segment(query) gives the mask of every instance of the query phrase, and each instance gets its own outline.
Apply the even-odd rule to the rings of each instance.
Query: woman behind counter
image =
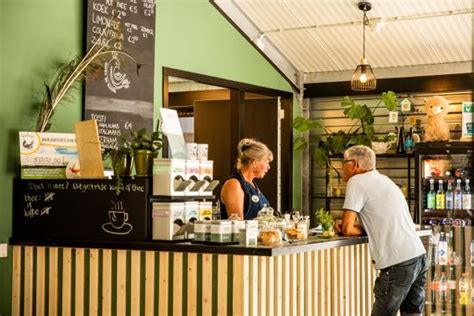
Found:
[[[270,168],[270,163],[273,159],[273,154],[266,145],[253,139],[243,138],[237,146],[238,154],[236,166],[229,179],[227,179],[222,188],[220,196],[221,204],[221,214],[222,218],[228,218],[231,214],[236,213],[240,219],[252,219],[256,217],[258,212],[265,206],[271,206],[254,181],[255,178],[263,178]]]

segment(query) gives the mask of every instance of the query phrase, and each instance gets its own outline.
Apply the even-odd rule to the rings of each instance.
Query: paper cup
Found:
[[[186,159],[191,160],[197,160],[198,154],[198,144],[196,143],[186,143]]]
[[[199,160],[208,160],[208,144],[197,144],[197,156]]]

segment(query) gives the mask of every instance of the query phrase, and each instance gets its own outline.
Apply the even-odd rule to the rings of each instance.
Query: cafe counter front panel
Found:
[[[91,243],[87,246],[81,242],[51,242],[10,240],[13,247],[13,260],[12,309],[13,315],[246,315],[369,315],[373,301],[372,288],[377,274],[372,265],[366,238],[339,237],[329,240],[312,237],[308,241],[271,247],[214,246],[185,243],[178,244],[158,242],[132,243]],[[425,230],[422,235],[431,234]]]

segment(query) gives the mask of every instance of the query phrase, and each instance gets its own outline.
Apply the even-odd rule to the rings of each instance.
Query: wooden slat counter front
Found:
[[[373,300],[372,289],[376,274],[372,266],[366,238],[337,237],[328,241],[310,237],[310,241],[273,247],[216,246],[186,243],[167,243],[151,242],[141,243],[51,242],[40,242],[12,241],[13,255],[12,314],[17,315],[325,315],[369,315]],[[419,232],[421,237],[431,234],[428,230]]]

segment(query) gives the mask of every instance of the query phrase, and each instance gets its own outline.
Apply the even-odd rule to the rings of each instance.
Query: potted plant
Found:
[[[122,138],[121,143],[117,148],[108,148],[104,150],[103,160],[110,158],[110,160],[114,174],[113,176],[116,181],[115,191],[119,196],[123,188],[123,177],[129,177],[131,174],[131,167],[133,152],[128,141],[124,138]]]
[[[326,167],[334,169],[331,163],[330,155],[342,154],[345,150],[351,146],[361,144],[370,146],[375,134],[373,125],[374,119],[373,112],[383,103],[388,110],[392,111],[396,108],[398,103],[396,94],[391,91],[382,93],[381,99],[372,110],[366,105],[357,104],[353,99],[347,96],[340,102],[344,110],[344,115],[349,118],[356,121],[347,132],[340,130],[336,132],[329,129],[324,126],[321,120],[308,119],[301,117],[296,117],[294,121],[294,127],[296,131],[304,134],[313,131],[306,141],[305,135],[295,138],[294,147],[294,151],[303,150],[310,147],[315,163],[321,167]]]
[[[322,237],[331,237],[335,236],[334,227],[333,229],[335,221],[329,211],[326,211],[322,208],[315,212],[316,221],[319,226],[319,223],[322,227],[322,231],[323,231]]]
[[[395,133],[391,132],[387,134],[382,136],[376,136],[372,139],[371,144],[372,148],[376,154],[381,154],[387,152],[391,147],[397,140],[397,136]]]
[[[158,129],[150,135],[147,135],[147,131],[146,128],[143,128],[138,131],[132,131],[131,134],[132,138],[130,142],[130,146],[134,160],[136,176],[141,177],[152,175],[153,158],[156,158],[162,146],[162,140]]]

